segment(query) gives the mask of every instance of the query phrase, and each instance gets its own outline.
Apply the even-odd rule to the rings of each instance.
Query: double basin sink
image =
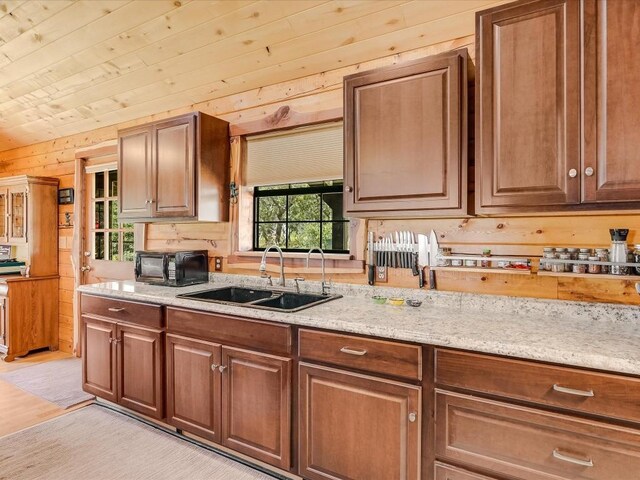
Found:
[[[336,299],[342,295],[325,295],[263,289],[259,289],[231,286],[221,288],[177,295],[178,298],[182,298],[208,302],[249,307],[275,311],[294,312]]]

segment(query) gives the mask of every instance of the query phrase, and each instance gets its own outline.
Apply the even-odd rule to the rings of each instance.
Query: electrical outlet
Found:
[[[388,280],[387,275],[387,267],[383,266],[376,266],[376,282],[379,283],[387,283]]]
[[[222,267],[223,259],[222,257],[214,257],[214,261],[215,261],[214,265],[215,271],[222,271]]]

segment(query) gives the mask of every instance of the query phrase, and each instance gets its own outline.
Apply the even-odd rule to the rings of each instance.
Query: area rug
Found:
[[[167,433],[99,405],[92,404],[25,430],[0,438],[0,478],[15,480],[129,480],[155,480],[168,479],[211,480],[274,480],[271,476],[175,437]]]
[[[82,391],[82,364],[81,359],[75,358],[46,362],[26,367],[7,373],[0,374],[0,380],[10,383],[23,390],[56,404],[65,409],[82,402],[93,399],[94,396]]]

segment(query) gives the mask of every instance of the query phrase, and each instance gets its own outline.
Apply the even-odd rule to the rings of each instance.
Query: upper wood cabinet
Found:
[[[640,77],[640,57],[633,47],[640,39],[634,20],[640,18],[640,2],[633,0],[613,1],[533,0],[504,5],[477,14],[476,129],[476,213],[494,213],[635,208],[640,207],[640,150],[636,147],[640,140],[640,94],[637,87]]]
[[[583,201],[591,203],[614,202],[636,202],[636,207],[640,205],[640,123],[640,53],[637,48],[640,43],[640,3],[636,0],[625,0],[607,1],[585,0],[583,4],[584,12],[584,42],[583,173]]]
[[[503,211],[511,207],[532,207],[537,210],[541,206],[575,204],[580,202],[580,80],[580,3],[572,0],[545,0],[504,5],[477,14],[476,126],[476,211],[480,213]]]
[[[467,50],[463,49],[431,57],[344,77],[344,130],[345,152],[344,177],[345,192],[344,199],[346,214],[352,217],[410,216],[414,217],[467,214]]]
[[[197,112],[141,126],[119,131],[119,217],[124,220],[145,221],[228,221],[229,169],[229,151],[228,122]]]

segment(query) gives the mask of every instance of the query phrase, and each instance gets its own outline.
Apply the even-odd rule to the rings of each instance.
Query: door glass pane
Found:
[[[104,216],[105,201],[95,201],[95,229],[105,229]]]
[[[107,259],[114,261],[119,261],[120,258],[119,253],[119,232],[109,232],[109,255]]]
[[[134,261],[134,235],[132,231],[125,231],[123,234],[123,261]]]
[[[24,236],[25,206],[25,196],[24,192],[20,192],[16,193],[12,193],[12,211],[11,213],[12,237],[19,238]]]
[[[104,236],[104,232],[96,232],[94,235],[94,259],[105,259],[105,253],[104,246],[105,248]]]
[[[7,198],[5,194],[1,194],[3,195],[0,195],[0,235],[4,236],[6,233],[6,219],[5,215],[6,211],[6,198]]]
[[[119,227],[118,216],[118,205],[117,201],[113,200],[109,202],[109,226],[108,228],[112,229],[116,229]]]
[[[105,196],[104,193],[104,172],[97,172],[99,173],[95,173],[95,182],[94,180],[95,187],[94,198],[102,198]]]
[[[108,187],[109,193],[107,194],[111,197],[113,197],[117,196],[117,170],[113,170],[108,172]]]

